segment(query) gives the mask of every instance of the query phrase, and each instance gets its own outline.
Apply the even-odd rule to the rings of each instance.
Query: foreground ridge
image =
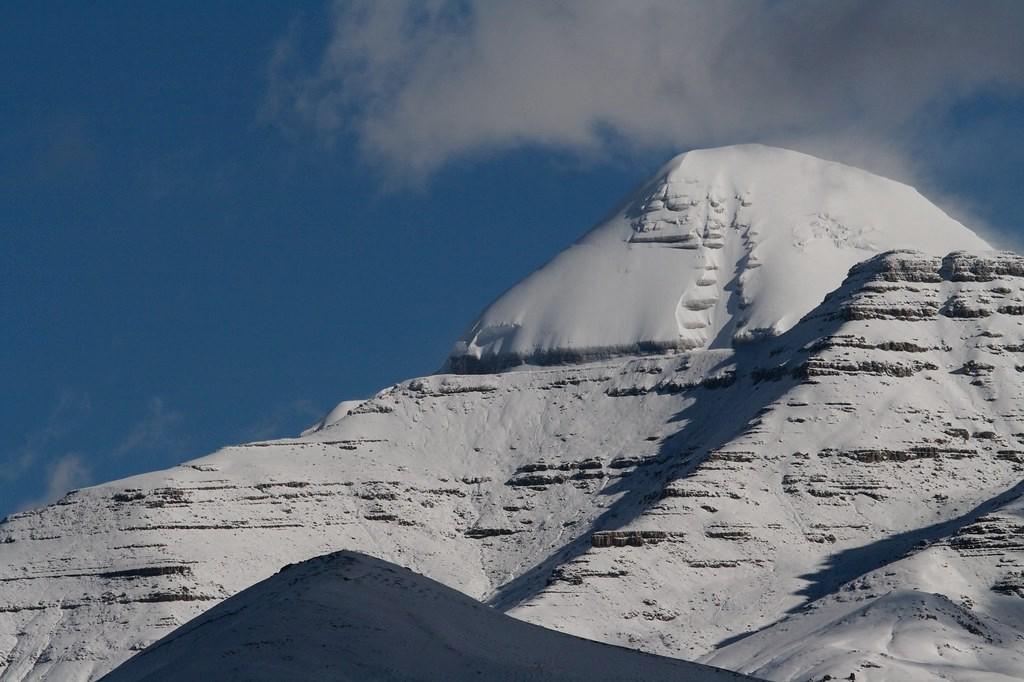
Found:
[[[354,552],[340,552],[286,567],[281,572],[231,598],[141,652],[103,679],[113,682],[206,679],[280,682],[286,680],[458,680],[462,679],[511,680],[671,680],[675,682],[740,682],[751,678],[723,670],[571,637],[505,616],[456,591],[400,567]]]

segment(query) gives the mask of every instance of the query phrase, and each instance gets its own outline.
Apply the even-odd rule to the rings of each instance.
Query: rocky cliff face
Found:
[[[1013,628],[1024,568],[1016,531],[1024,519],[991,501],[1014,498],[1024,458],[1024,415],[1019,408],[1024,331],[1015,307],[1024,303],[1023,259],[1005,254],[952,254],[943,258],[897,251],[855,266],[844,284],[789,332],[758,345],[481,376],[439,375],[402,383],[351,409],[340,421],[299,439],[232,447],[174,469],[71,493],[55,506],[10,517],[0,528],[0,598],[6,680],[47,673],[58,679],[92,678],[185,621],[287,563],[342,548],[356,548],[406,565],[528,620],[575,634],[681,657],[712,655],[724,645],[846,594],[865,576],[886,575],[886,566],[943,548],[960,562],[944,596],[982,621]],[[842,671],[878,678],[892,668],[870,642],[848,637]],[[873,588],[871,598],[922,586],[909,577]],[[756,674],[767,672],[740,657],[713,659]],[[1016,639],[983,644],[1012,654]],[[925,589],[935,591],[944,582],[933,575]],[[928,563],[941,576],[943,559]],[[801,679],[802,669],[777,679]],[[855,592],[862,607],[869,592]]]
[[[663,406],[627,414],[603,392],[624,368],[603,365],[494,376],[434,376],[401,383],[362,403],[335,424],[299,439],[236,446],[172,469],[71,493],[52,507],[11,516],[0,527],[0,648],[7,680],[48,673],[55,679],[92,678],[217,602],[290,563],[341,548],[358,549],[414,569],[481,599],[585,532],[612,499],[611,486],[644,470],[648,460],[659,456],[659,444],[680,397],[666,394]],[[697,384],[703,379],[700,366],[680,375]]]
[[[672,540],[581,543],[560,556],[556,571],[523,593],[502,593],[499,602],[521,617],[586,636],[620,642],[681,656],[706,656],[714,663],[774,679],[846,679],[927,679],[941,668],[955,679],[982,672],[996,679],[1010,669],[1022,670],[1018,586],[1023,555],[1017,538],[1024,415],[1019,409],[1023,326],[1013,306],[1024,296],[1024,281],[1011,274],[1024,260],[1009,254],[951,254],[943,258],[898,251],[876,257],[853,268],[844,285],[789,332],[756,348],[742,348],[722,359],[716,371],[733,378],[727,389],[686,388],[693,401],[679,412],[659,490],[648,488],[605,520],[615,525],[617,539],[646,534]],[[917,648],[887,644],[873,627],[850,627],[854,607],[904,628],[912,622]],[[657,395],[665,379],[617,388],[617,394]],[[904,614],[910,592],[925,595],[914,616]],[[959,642],[959,648],[935,647],[943,641]]]
[[[1023,668],[1017,631],[1023,631],[1020,481],[1024,449],[1021,373],[1024,369],[1024,259],[1011,253],[887,251],[876,255],[843,241],[860,258],[843,281],[816,294],[817,303],[767,334],[735,335],[775,308],[749,305],[726,283],[714,308],[706,332],[728,330],[724,344],[635,349],[629,353],[567,356],[558,364],[479,374],[442,374],[402,382],[363,402],[349,403],[301,438],[231,447],[179,467],[74,492],[53,506],[9,517],[0,527],[0,680],[95,678],[189,619],[290,563],[341,549],[358,550],[415,570],[525,620],[586,637],[682,658],[704,657],[719,665],[781,681],[847,677],[874,680],[928,679],[938,670],[955,678],[992,679]],[[647,214],[667,208],[677,197],[653,184],[644,189],[644,208],[617,243],[671,227],[643,228]],[[749,254],[727,249],[728,257],[694,277],[728,282],[751,270]],[[789,276],[813,290],[817,271],[791,260]],[[762,240],[783,250],[803,233],[801,225]],[[744,222],[723,226],[723,242],[743,245]],[[757,290],[758,301],[782,301],[770,288]],[[674,241],[628,246],[672,251]],[[672,299],[688,301],[685,288],[672,290]]]

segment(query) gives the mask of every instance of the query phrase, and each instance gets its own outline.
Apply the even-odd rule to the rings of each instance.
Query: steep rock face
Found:
[[[435,376],[403,382],[349,409],[340,421],[301,438],[233,447],[174,468],[74,492],[50,507],[11,516],[0,527],[0,680],[46,675],[59,680],[91,679],[221,600],[276,572],[282,565],[341,549],[358,549],[412,568],[477,598],[484,597],[582,534],[617,495],[613,490],[623,479],[643,475],[683,397],[672,394],[641,412],[622,413],[623,399],[609,400],[603,390],[629,368],[601,365],[495,376]],[[679,378],[698,386],[704,365],[697,364]]]
[[[858,679],[894,679],[913,680],[958,679],[1017,680],[1024,669],[1024,634],[1021,630],[1021,563],[1023,546],[1020,534],[1024,527],[1024,489],[1019,485],[968,510],[949,521],[911,531],[906,538],[893,538],[887,542],[913,543],[913,549],[891,557],[882,567],[867,570],[829,594],[769,626],[716,652],[708,658],[720,665],[748,670],[771,679],[820,679],[827,674],[841,680],[843,671],[855,671]]]
[[[1019,317],[997,311],[1024,298],[1024,279],[1012,275],[958,276],[958,263],[973,262],[978,272],[1013,272],[1024,260],[1011,254],[951,254],[943,259],[912,252],[892,252],[854,267],[843,285],[786,335],[731,352],[718,369],[736,376],[728,390],[708,391],[673,418],[680,427],[669,443],[658,489],[651,485],[598,521],[599,539],[567,548],[551,565],[499,592],[496,603],[522,618],[585,636],[685,657],[705,656],[716,664],[777,680],[847,679],[892,680],[927,679],[944,665],[954,678],[998,679],[1021,664],[1019,636],[1006,634],[1024,627],[1024,613],[1017,594],[1024,554],[1016,537],[1019,511],[994,513],[995,506],[1018,497],[1024,435],[1020,373],[1023,329]],[[981,653],[966,655],[956,648],[909,655],[910,646],[947,641],[950,627],[962,621],[955,636]],[[984,315],[950,317],[939,312],[950,300],[972,299]],[[614,528],[614,538],[650,534],[683,539],[671,542],[608,542],[603,539]],[[873,626],[885,622],[906,635],[901,646],[886,644]],[[933,547],[915,574],[894,569],[891,565],[922,560],[919,542]],[[656,384],[645,378],[634,390],[619,385],[616,395],[656,394]],[[971,632],[976,619],[1000,635],[986,639]],[[917,598],[900,590],[922,593],[924,616],[907,606]],[[955,569],[938,552],[957,555]]]
[[[483,679],[496,682],[519,680],[671,680],[675,682],[740,682],[751,679],[731,672],[579,639],[509,618],[456,591],[397,566],[357,553],[340,552],[286,567],[281,572],[231,598],[167,636],[112,672],[108,682],[196,680],[298,682],[313,680],[452,680]]]
[[[990,248],[983,240],[936,208],[909,187],[859,170],[794,152],[754,144],[688,152],[672,160],[605,222],[489,306],[454,347],[447,368],[457,372],[488,372],[522,364],[544,365],[597,360],[613,356],[720,347],[785,332],[820,301],[822,294],[838,286],[848,268],[878,252],[910,247],[936,254]]]
[[[774,623],[786,612],[817,608],[859,577],[915,552],[918,532],[955,520],[1016,486],[1024,459],[1024,415],[1019,408],[1024,331],[1020,317],[998,309],[1024,301],[1024,280],[1010,274],[986,281],[952,281],[950,265],[965,254],[940,258],[902,251],[880,255],[853,269],[847,281],[787,334],[738,347],[491,375],[438,375],[401,383],[345,410],[343,417],[301,438],[233,447],[173,469],[75,492],[49,508],[12,516],[0,528],[0,647],[6,680],[47,674],[56,680],[93,678],[199,613],[289,563],[342,548],[357,549],[403,564],[529,621],[595,639],[679,657],[713,656],[719,647]],[[986,512],[966,523],[949,544],[971,568],[948,589],[937,578],[925,587],[961,605],[966,594],[978,618],[1017,628],[1016,585],[1023,569],[1012,518]],[[856,648],[858,679],[906,679],[870,638],[844,637],[847,648],[798,670],[820,671]],[[738,650],[721,664],[778,679],[810,679]],[[992,314],[972,317],[894,314],[892,310],[936,310],[955,297],[970,297]],[[984,262],[1021,259],[1004,254],[975,254]],[[1003,638],[989,645],[997,655],[1013,643]],[[897,581],[893,590],[922,587]]]
[[[92,680],[191,618],[291,563],[342,549],[359,550],[409,568],[532,622],[586,637],[684,658],[723,656],[721,664],[783,680],[855,672],[858,679],[903,680],[907,670],[952,659],[893,661],[899,654],[844,621],[852,584],[918,552],[917,541],[944,537],[965,567],[949,585],[899,572],[872,613],[901,612],[885,622],[918,625],[923,638],[947,636],[923,612],[949,628],[963,608],[994,628],[1024,628],[1018,593],[1023,583],[1013,514],[996,513],[1015,489],[1024,461],[1024,413],[1020,409],[1024,346],[1024,260],[1012,253],[891,251],[872,256],[863,236],[838,227],[802,233],[799,196],[833,196],[823,188],[841,183],[846,197],[882,192],[854,221],[846,213],[840,225],[869,224],[870,208],[906,220],[908,237],[963,248],[979,240],[903,186],[796,154],[809,186],[778,187],[780,207],[746,180],[766,175],[753,157],[792,159],[786,151],[738,148],[754,176],[744,176],[735,162],[711,179],[731,191],[685,205],[702,212],[701,249],[683,248],[682,224],[658,225],[650,215],[684,205],[670,181],[694,170],[684,159],[650,183],[625,222],[591,232],[580,244],[605,243],[590,254],[649,254],[626,266],[612,259],[626,327],[618,325],[617,309],[579,307],[599,316],[592,329],[628,329],[629,335],[534,344],[560,292],[606,286],[561,275],[535,275],[525,293],[548,282],[516,322],[523,345],[477,343],[460,370],[477,371],[524,360],[579,363],[486,374],[442,374],[402,382],[365,401],[345,402],[301,438],[234,446],[175,468],[73,492],[51,507],[11,516],[0,525],[0,679]],[[841,629],[818,651],[787,639],[793,617],[818,610],[838,615],[816,627]],[[982,657],[956,659],[965,674],[989,674],[1014,657],[1010,638],[993,637]],[[764,226],[760,248],[748,252],[743,213],[762,202]],[[940,595],[917,610],[906,591]],[[718,207],[742,216],[717,225]],[[576,329],[574,313],[557,329]],[[826,210],[852,209],[847,199]]]

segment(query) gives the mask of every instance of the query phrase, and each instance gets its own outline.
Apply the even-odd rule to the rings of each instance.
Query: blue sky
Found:
[[[992,3],[959,22],[955,4],[893,16],[864,3],[834,3],[835,10],[779,15],[778,3],[767,3],[747,55],[721,49],[752,30],[729,3],[632,3],[646,12],[625,11],[623,3],[569,3],[554,13],[542,3],[395,3],[360,4],[193,3],[186,10],[166,3],[9,3],[0,8],[0,318],[0,373],[6,398],[0,405],[0,514],[53,499],[66,489],[178,463],[229,443],[294,434],[341,400],[368,395],[392,382],[437,370],[456,336],[489,301],[580,235],[670,155],[689,148],[750,141],[782,143],[907,180],[1004,246],[1017,245],[1024,220],[1024,77],[1019,40],[1024,23],[1013,3]],[[632,51],[638,37],[665,27],[696,31],[708,60],[667,49]],[[793,31],[809,37],[807,53],[791,51]],[[895,43],[878,27],[909,27]],[[893,74],[875,63],[888,54]]]

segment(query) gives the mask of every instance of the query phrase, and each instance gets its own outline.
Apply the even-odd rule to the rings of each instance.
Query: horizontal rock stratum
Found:
[[[357,550],[414,570],[520,619],[586,638],[715,665],[773,680],[860,680],[1015,680],[1024,668],[1024,549],[1020,483],[1024,462],[1024,258],[995,250],[905,186],[793,152],[748,146],[690,153],[673,161],[605,224],[507,294],[486,311],[456,349],[447,372],[397,383],[367,400],[345,402],[302,437],[233,446],[174,468],[76,491],[50,507],[10,516],[0,529],[0,680],[96,678],[209,608],[295,562],[340,550]]]

